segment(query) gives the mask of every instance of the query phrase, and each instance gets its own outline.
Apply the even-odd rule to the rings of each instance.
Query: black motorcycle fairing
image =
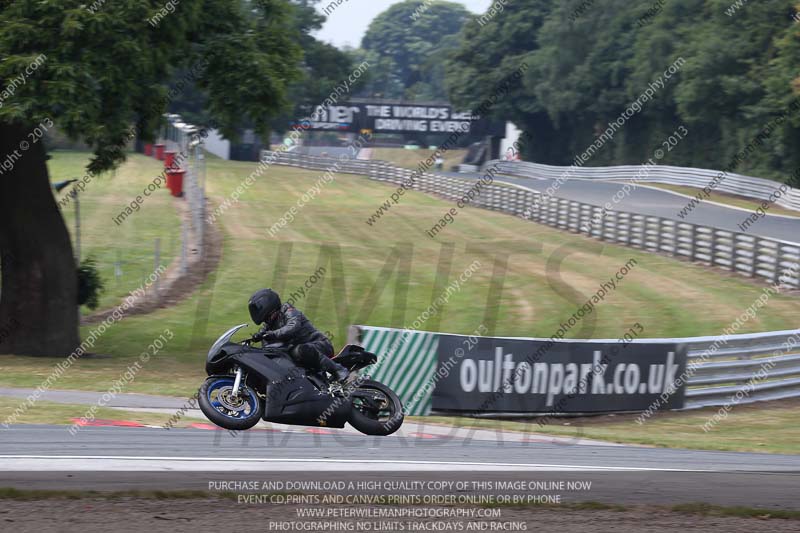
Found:
[[[228,364],[235,363],[242,367],[246,372],[249,378],[260,382],[260,389],[265,389],[273,383],[281,383],[291,379],[305,378],[305,371],[293,363],[285,353],[278,353],[274,350],[261,350],[250,348],[249,350],[233,355],[229,359]]]
[[[267,354],[251,352],[234,355],[230,359],[246,370],[249,383],[255,383],[258,389],[266,391],[264,420],[271,422],[342,428],[349,419],[351,405],[349,401],[332,396],[320,387],[320,380],[306,374],[304,369],[295,365],[285,352]]]
[[[308,378],[298,379],[291,377],[284,381],[272,384],[269,388],[265,405],[264,420],[277,423],[296,424],[311,426],[319,426],[343,428],[350,417],[351,405],[349,399],[333,396],[317,388]]]
[[[206,371],[208,375],[223,373],[227,372],[232,365],[232,358],[239,355],[248,354],[255,354],[262,358],[278,359],[290,357],[284,349],[273,346],[262,348],[254,347],[246,344],[226,343],[214,357],[209,357],[206,364]]]
[[[229,342],[223,345],[218,352],[208,357],[206,363],[206,371],[208,375],[225,373],[231,367],[230,357],[234,355],[253,350],[254,349],[246,345]]]

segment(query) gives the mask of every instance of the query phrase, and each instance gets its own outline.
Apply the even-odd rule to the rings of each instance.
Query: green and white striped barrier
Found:
[[[430,332],[367,326],[357,326],[361,334],[360,344],[367,350],[378,355],[378,362],[368,369],[371,378],[384,384],[396,392],[404,407],[406,415],[428,416],[431,410],[431,397],[434,387],[433,376],[436,370],[437,362],[438,335]]]

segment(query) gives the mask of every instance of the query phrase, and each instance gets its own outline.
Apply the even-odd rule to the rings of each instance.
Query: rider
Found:
[[[271,289],[262,289],[253,294],[248,303],[250,315],[256,325],[265,324],[252,340],[280,341],[293,346],[291,354],[296,363],[305,368],[325,371],[333,375],[336,381],[345,381],[350,371],[330,358],[335,351],[329,339],[315,328],[305,315],[288,303],[282,305],[279,295]]]

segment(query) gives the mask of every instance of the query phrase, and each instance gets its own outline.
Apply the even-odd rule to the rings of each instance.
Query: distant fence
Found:
[[[550,226],[609,242],[720,268],[796,289],[800,288],[800,244],[745,234],[653,216],[617,211],[604,212],[601,207],[561,198],[547,196],[535,191],[511,184],[496,182],[483,187],[479,196],[471,201],[469,205],[502,212]],[[385,161],[340,161],[334,158],[301,155],[288,152],[265,152],[264,157],[273,158],[276,164],[323,171],[335,168],[340,172],[363,175],[371,179],[395,184],[412,183],[409,188],[457,202],[474,187],[475,181],[428,173],[416,173],[412,170],[396,167]]]
[[[646,175],[642,176],[642,169],[641,165],[597,167],[563,167],[516,161],[503,161],[497,160],[488,162],[487,166],[497,165],[499,173],[512,176],[554,179],[567,175],[572,179],[625,180],[635,179],[639,182],[648,182],[687,186],[702,189],[711,183],[722,172],[714,170],[656,165],[648,165]],[[730,173],[714,186],[714,190],[766,201],[783,184],[770,180]],[[774,204],[800,211],[800,189],[789,188],[785,194],[776,200]]]
[[[388,378],[387,385],[395,387],[404,380],[413,382],[413,387],[402,387],[402,402],[420,416],[442,411],[437,406],[445,406],[450,413],[453,402],[460,399],[461,411],[474,416],[584,413],[588,412],[645,411],[651,404],[654,409],[688,409],[800,397],[800,329],[759,334],[663,339],[637,339],[615,353],[614,340],[557,340],[524,370],[520,371],[523,355],[530,353],[530,347],[548,343],[548,339],[510,339],[481,337],[469,340],[470,350],[457,350],[465,336],[369,326],[352,326],[349,341],[358,342],[378,355],[381,368],[394,370],[372,377]],[[563,373],[558,392],[553,390],[552,366],[579,365],[581,351],[586,361],[592,361],[590,354],[602,354],[608,367],[604,372],[591,371],[588,377],[568,386]],[[487,397],[486,391],[465,390],[457,384],[477,369],[496,378],[484,380],[491,390]],[[537,388],[535,363],[550,366],[541,368],[547,389]],[[679,380],[678,390],[664,401],[661,393]],[[516,366],[503,374],[499,369],[500,364]],[[594,380],[600,380],[602,386],[595,389]],[[528,411],[521,409],[526,406],[540,406]],[[481,351],[480,342],[486,343],[487,349]],[[406,336],[410,342],[398,344]],[[650,376],[660,367],[655,379]],[[469,360],[469,369],[461,368]]]
[[[181,272],[186,273],[190,260],[187,254],[192,253],[200,257],[204,255],[206,198],[205,194],[206,172],[206,163],[204,151],[204,142],[211,130],[203,130],[191,124],[184,123],[178,114],[165,115],[167,121],[160,134],[161,141],[166,145],[167,149],[180,154],[180,166],[185,172],[183,184],[184,197],[187,201],[189,219],[182,222]]]

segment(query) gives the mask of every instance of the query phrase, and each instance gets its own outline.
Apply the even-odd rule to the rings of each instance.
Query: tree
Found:
[[[471,15],[461,4],[441,1],[408,0],[393,5],[374,19],[365,33],[361,46],[368,54],[372,72],[366,90],[388,98],[401,98],[422,95],[435,99],[441,99],[446,97],[443,85],[443,66],[448,48],[455,44],[447,37],[458,33]],[[386,84],[395,78],[397,83]]]
[[[395,62],[391,57],[362,49],[358,49],[350,52],[354,63],[359,64],[366,61],[370,66],[366,73],[359,81],[361,82],[358,86],[357,96],[384,98],[403,98],[405,91],[405,87],[399,74],[399,70]]]
[[[641,96],[650,83],[661,78],[665,83],[587,163],[593,165],[638,164],[648,160],[663,141],[683,125],[692,139],[669,151],[667,164],[724,169],[786,180],[800,167],[800,114],[794,106],[800,91],[800,26],[795,21],[797,0],[766,0],[741,6],[733,13],[730,0],[671,0],[667,2],[607,0],[603,5],[586,9],[584,1],[517,0],[483,27],[471,21],[460,34],[460,46],[448,62],[446,83],[454,103],[474,108],[492,93],[498,80],[524,62],[530,66],[521,84],[493,107],[493,116],[513,121],[533,139],[525,147],[524,156],[542,163],[568,165],[604,132],[606,126]],[[686,61],[665,81],[664,73],[679,57]],[[763,130],[769,130],[768,143],[763,140]],[[761,136],[756,151],[751,146]]]
[[[244,0],[235,3],[210,0],[184,0],[169,12],[163,0],[117,0],[89,5],[80,0],[0,0],[0,87],[7,87],[22,78],[0,108],[0,155],[11,158],[0,176],[0,250],[2,254],[2,291],[0,295],[0,324],[14,320],[18,325],[12,335],[0,342],[0,352],[36,355],[65,355],[78,346],[78,324],[76,266],[67,230],[51,191],[46,164],[47,154],[38,133],[52,123],[74,138],[83,138],[95,151],[86,171],[96,174],[114,167],[124,160],[132,124],[143,139],[151,139],[164,111],[165,82],[175,68],[203,65],[196,84],[207,94],[208,111],[226,137],[236,139],[236,128],[243,116],[264,129],[270,116],[287,105],[286,85],[296,78],[299,53],[296,35],[286,27],[290,8],[285,0]],[[45,58],[32,72],[31,67],[37,58]]]
[[[272,129],[282,132],[286,131],[292,121],[304,118],[308,115],[306,109],[320,104],[328,97],[336,86],[346,79],[353,69],[353,61],[348,53],[315,38],[312,33],[320,29],[325,19],[314,7],[320,1],[316,0],[292,0],[293,14],[290,24],[300,36],[300,43],[304,54],[298,64],[301,74],[299,78],[291,84],[289,91],[292,104],[286,113],[280,115],[272,121]]]
[[[519,0],[508,4],[503,12],[483,26],[474,20],[467,22],[459,36],[460,42],[459,48],[450,56],[446,64],[446,84],[452,104],[465,109],[478,109],[494,95],[498,83],[524,64],[531,66],[534,52],[539,49],[537,36],[553,6],[551,0]],[[531,135],[532,141],[522,146],[525,156],[536,160],[559,159],[553,155],[562,153],[556,134],[556,126],[546,108],[533,94],[536,81],[527,71],[521,83],[513,86],[505,96],[494,104],[490,110],[493,117],[512,121]]]
[[[769,62],[764,81],[766,92],[764,101],[768,109],[790,109],[800,96],[800,4],[795,4],[795,8],[785,9],[779,16],[793,20],[794,24],[790,25],[783,34],[774,39],[775,53]],[[778,137],[783,141],[774,148],[773,157],[780,158],[784,163],[781,177],[795,188],[800,188],[800,152],[797,148],[800,144],[800,113],[796,112],[789,115],[787,121],[779,127]]]
[[[797,75],[800,70],[800,55],[776,46],[776,42],[785,42],[789,34],[797,31],[791,18],[792,0],[766,0],[738,11],[731,17],[726,12],[731,4],[722,0],[703,1],[704,16],[694,25],[692,34],[683,47],[681,54],[690,59],[686,65],[675,95],[679,116],[692,130],[696,129],[706,154],[701,156],[717,169],[732,165],[735,172],[781,178],[797,167],[798,159],[796,152],[799,114],[795,111],[789,119],[770,132],[768,140],[739,161],[737,154],[748,146],[773,120],[787,111],[792,95],[791,77],[785,69],[780,77],[770,80],[770,75],[777,76],[776,63],[782,63]]]
[[[294,120],[305,116],[305,108],[317,105],[329,96],[333,88],[349,75],[353,69],[353,63],[349,54],[315,38],[312,34],[321,28],[325,18],[315,7],[319,0],[289,0],[292,8],[286,22],[291,32],[295,34],[302,50],[302,54],[297,63],[299,74],[288,87],[287,94],[290,104],[283,112],[275,116],[270,122],[270,129],[280,132],[286,131]],[[210,119],[206,105],[207,97],[197,86],[191,71],[187,69],[175,70],[168,87],[177,95],[169,101],[169,112],[179,114],[190,123],[207,123]],[[249,121],[244,120],[239,124],[240,128],[252,128],[253,124]],[[248,12],[246,16],[258,18],[258,14]]]

